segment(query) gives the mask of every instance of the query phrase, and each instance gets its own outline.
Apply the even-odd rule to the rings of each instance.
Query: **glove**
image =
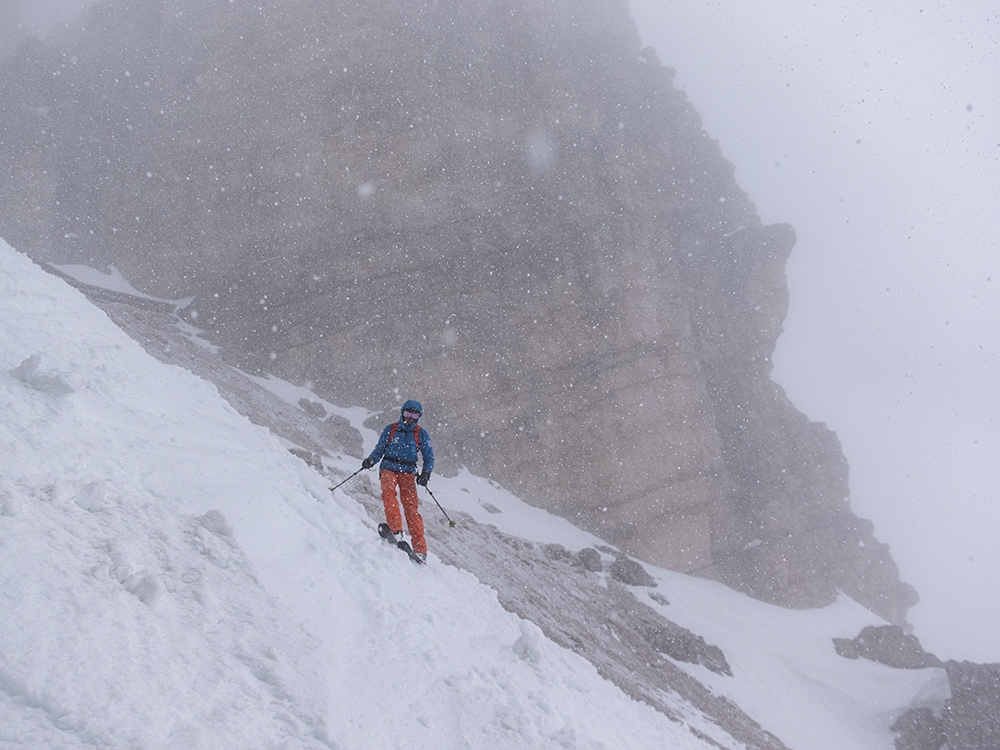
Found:
[[[417,477],[416,482],[419,485],[426,487],[429,481],[430,477],[430,471],[425,470]]]
[[[366,457],[362,462],[361,467],[366,470],[372,467],[376,462],[372,457]]]

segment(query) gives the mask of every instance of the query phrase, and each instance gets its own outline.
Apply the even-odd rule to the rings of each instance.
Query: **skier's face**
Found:
[[[411,425],[415,424],[418,420],[420,416],[420,412],[413,411],[409,410],[404,410],[402,413],[403,420],[406,425]]]

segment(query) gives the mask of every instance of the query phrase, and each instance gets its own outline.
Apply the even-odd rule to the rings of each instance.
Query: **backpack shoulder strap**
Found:
[[[392,443],[395,434],[398,426],[398,422],[394,422],[391,426],[387,442],[387,446]],[[414,434],[414,439],[417,449],[420,449],[420,435],[421,429],[419,425],[415,425]]]

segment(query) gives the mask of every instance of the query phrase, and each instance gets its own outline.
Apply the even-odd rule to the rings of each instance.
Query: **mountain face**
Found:
[[[468,466],[650,562],[720,580],[765,600],[793,607],[825,605],[842,589],[891,622],[902,623],[916,596],[900,579],[887,549],[849,509],[846,463],[834,434],[800,414],[770,379],[770,357],[787,308],[784,263],[795,241],[790,226],[764,226],[697,116],[651,50],[642,50],[624,0],[378,1],[265,0],[251,5],[217,0],[133,0],[100,3],[58,47],[28,43],[0,67],[0,156],[11,178],[0,185],[0,234],[39,260],[116,266],[142,291],[162,297],[194,296],[187,314],[246,367],[311,385],[331,400],[393,410],[406,397],[421,399],[443,472]]]

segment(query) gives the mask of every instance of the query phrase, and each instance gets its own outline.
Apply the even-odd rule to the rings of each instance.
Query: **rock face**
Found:
[[[858,636],[853,639],[834,639],[834,645],[838,654],[850,659],[864,658],[896,668],[911,669],[920,669],[943,666],[942,662],[935,656],[926,652],[916,636],[904,632],[899,626],[869,626],[864,628]]]
[[[265,0],[252,4],[205,0],[123,0],[98,4],[63,49],[27,44],[0,68],[0,158],[12,179],[0,183],[0,235],[39,260],[115,265],[144,292],[167,297],[194,295],[190,318],[252,367],[311,383],[334,401],[363,403],[390,413],[407,396],[422,400],[444,472],[464,464],[611,540],[630,556],[723,581],[768,601],[790,606],[825,605],[841,589],[897,624],[916,600],[887,553],[848,506],[847,466],[833,433],[799,414],[770,378],[772,352],[787,306],[783,266],[795,240],[790,226],[763,226],[718,149],[651,50],[642,50],[624,0],[378,1]]]
[[[946,666],[952,697],[945,705],[942,714],[942,726],[950,750],[987,750],[1000,747],[1000,664],[979,664],[951,661]]]
[[[940,718],[936,716],[930,708],[922,707],[908,710],[893,724],[892,729],[897,735],[895,742],[895,750],[940,750],[947,740]]]
[[[924,696],[923,701],[931,700],[934,705],[917,705],[903,712],[892,726],[897,750],[938,750],[946,745],[949,750],[995,750],[1000,747],[1000,664],[981,664],[953,661],[943,662],[937,657],[925,651],[917,638],[895,626],[868,626],[854,639],[834,638],[834,646],[839,655],[850,659],[865,658],[894,668],[911,669],[943,668],[947,676],[948,698],[935,700],[930,696]]]
[[[902,714],[892,727],[897,736],[895,743],[897,750],[938,750],[943,747],[953,750],[996,750],[1000,745],[1000,665],[950,661],[945,664],[951,696],[942,706],[939,715],[927,707],[913,708]]]

